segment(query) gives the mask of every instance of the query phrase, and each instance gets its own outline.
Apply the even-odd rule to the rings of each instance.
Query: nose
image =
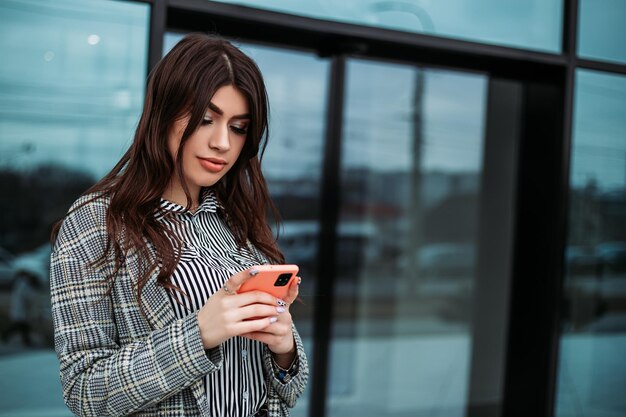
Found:
[[[227,124],[216,123],[214,127],[211,132],[209,140],[209,147],[216,150],[222,152],[227,152],[230,148],[230,143],[229,132]]]

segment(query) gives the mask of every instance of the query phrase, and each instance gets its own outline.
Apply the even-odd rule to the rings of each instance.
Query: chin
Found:
[[[209,178],[199,182],[199,186],[203,188],[211,187],[218,183],[222,178],[223,177],[218,177],[220,178]]]

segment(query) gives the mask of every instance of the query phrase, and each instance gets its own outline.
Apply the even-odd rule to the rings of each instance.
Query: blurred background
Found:
[[[271,107],[270,141],[262,166],[283,219],[278,241],[289,262],[301,266],[301,301],[292,310],[311,359],[311,381],[293,416],[486,417],[626,417],[626,151],[626,2],[619,0],[405,0],[287,1],[129,0],[1,0],[0,7],[0,164],[0,416],[69,416],[62,399],[51,325],[49,283],[50,229],[84,190],[110,170],[131,142],[142,107],[146,77],[151,67],[188,31],[212,32],[226,37],[255,59],[265,76]]]

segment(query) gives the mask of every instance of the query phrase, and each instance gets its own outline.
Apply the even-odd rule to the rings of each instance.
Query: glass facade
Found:
[[[601,416],[614,417],[626,415],[626,400],[623,394],[626,383],[626,365],[623,358],[626,347],[626,77],[591,71],[579,70],[577,74],[570,186],[569,236],[565,256],[567,271],[565,283],[565,305],[559,367],[556,416],[560,417],[581,416]]]
[[[471,310],[476,265],[478,218],[487,78],[483,76],[355,60],[348,63],[342,158],[340,223],[338,227],[337,278],[331,351],[328,416],[425,416],[430,415],[463,416],[468,402],[468,386],[471,350]]]
[[[487,63],[471,67],[483,72],[464,72],[463,61],[451,70],[429,56],[389,55],[389,61],[344,56],[345,64],[298,49],[297,39],[285,47],[244,28],[246,43],[233,41],[257,61],[266,81],[270,103],[270,141],[262,163],[271,193],[284,218],[279,241],[288,261],[301,266],[301,301],[291,307],[314,371],[318,365],[312,349],[320,347],[313,318],[332,302],[328,370],[321,395],[310,392],[313,380],[291,415],[306,417],[324,394],[326,416],[506,416],[507,389],[517,389],[507,363],[513,326],[509,309],[521,298],[514,265],[519,221],[541,213],[516,212],[521,180],[515,176],[537,162],[528,157],[525,130],[538,121],[526,105],[547,85],[561,91],[567,67],[572,61],[554,64],[557,81],[506,69],[520,63],[484,48]],[[53,347],[48,284],[49,232],[77,196],[113,167],[130,143],[142,108],[148,64],[150,24],[150,2],[127,0],[4,0],[0,2],[0,50],[5,58],[0,68],[0,260],[0,416],[71,416],[62,399],[58,363]],[[566,246],[562,254],[565,268],[553,413],[557,417],[621,417],[626,415],[626,368],[621,357],[626,350],[626,76],[578,68],[575,75]],[[329,1],[220,0],[226,3],[331,21],[527,49],[529,68],[534,65],[533,51],[561,54],[564,8],[572,5],[562,0]],[[578,55],[611,72],[626,62],[625,32],[626,3],[620,0],[578,0]],[[340,141],[341,155],[334,185],[340,189],[336,238],[336,269],[330,278],[318,276],[320,233],[324,210],[324,151],[332,140]],[[219,12],[208,2],[166,8],[166,23],[183,21],[207,5],[207,16]],[[342,137],[329,138],[327,106],[343,96]],[[173,31],[198,30],[197,22],[165,28],[164,52],[183,36]],[[318,282],[334,281],[334,299],[315,291]],[[237,18],[228,17],[215,24],[229,24],[229,35],[237,32]],[[330,84],[337,79],[345,80],[345,91],[331,91]],[[450,56],[459,53],[444,46],[434,55]],[[253,11],[245,24],[257,25]],[[307,37],[302,45],[316,45]],[[550,317],[550,310],[534,316]],[[544,276],[531,279],[561,280]],[[210,18],[206,30],[214,30]]]
[[[7,0],[0,3],[0,50],[5,58],[0,68],[0,191],[2,195],[0,225],[0,325],[2,336],[0,343],[0,415],[12,416],[25,415],[67,416],[72,415],[63,403],[59,378],[59,364],[52,348],[53,341],[48,284],[50,250],[48,242],[52,224],[62,217],[76,197],[113,167],[131,141],[143,102],[147,62],[149,7],[144,4],[97,0],[21,1]]]
[[[623,23],[626,19],[626,2],[619,0],[579,0],[579,9],[578,53],[580,57],[626,63],[626,44],[623,40],[626,36],[626,28]]]
[[[499,1],[495,0],[384,1],[374,0],[349,0],[340,2],[327,0],[311,0],[292,2],[287,2],[280,0],[220,0],[221,2],[230,3],[320,19],[398,30],[493,44],[551,52],[560,52],[561,48],[562,13],[563,5],[562,0]]]

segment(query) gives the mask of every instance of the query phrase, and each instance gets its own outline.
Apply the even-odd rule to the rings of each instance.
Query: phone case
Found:
[[[258,265],[253,268],[259,270],[258,274],[244,282],[238,290],[239,293],[256,290],[267,292],[280,299],[283,299],[287,296],[289,287],[296,278],[299,268],[295,265]]]

